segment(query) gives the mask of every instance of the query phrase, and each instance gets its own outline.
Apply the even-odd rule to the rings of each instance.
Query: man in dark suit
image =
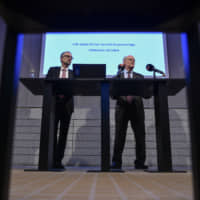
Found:
[[[70,95],[65,95],[61,94],[56,96],[55,115],[55,122],[54,139],[55,137],[54,144],[54,156],[53,154],[54,160],[54,168],[64,169],[64,167],[62,164],[62,158],[63,160],[65,150],[68,131],[71,117],[72,113],[74,109],[73,97]],[[70,78],[73,78],[73,72],[70,70],[68,68],[73,58],[71,52],[67,51],[65,52],[64,52],[60,55],[61,67],[52,67],[50,68],[46,77],[48,79]],[[59,122],[60,122],[60,126],[59,137],[57,137],[57,133],[58,127]]]
[[[145,153],[145,135],[144,112],[144,108],[142,98],[138,96],[121,96],[117,97],[112,97],[117,100],[116,104],[115,117],[115,134],[114,149],[111,168],[116,169],[121,169],[122,163],[122,155],[125,143],[127,129],[129,120],[134,133],[135,137],[136,150],[136,154],[135,167],[137,169],[147,169],[147,166],[144,164],[146,156]],[[135,64],[135,58],[130,55],[125,57],[123,61],[125,63],[123,64],[124,70],[118,74],[118,78],[143,79],[143,75],[133,72]]]

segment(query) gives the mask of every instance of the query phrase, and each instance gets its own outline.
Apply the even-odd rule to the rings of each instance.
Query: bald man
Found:
[[[144,112],[144,108],[142,98],[138,96],[121,96],[117,97],[112,97],[117,100],[116,104],[115,115],[115,134],[114,149],[111,169],[121,169],[122,165],[122,156],[125,143],[127,129],[129,120],[133,131],[135,136],[136,154],[136,158],[134,163],[136,169],[146,169],[149,167],[144,164],[146,159],[145,146],[145,135]],[[135,65],[135,58],[131,55],[124,57],[123,62],[124,66],[124,70],[120,73],[119,73],[117,77],[122,79],[126,78],[133,79],[144,79],[143,75],[133,72]]]

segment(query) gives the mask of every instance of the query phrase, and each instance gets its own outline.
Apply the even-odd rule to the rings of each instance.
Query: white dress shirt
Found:
[[[66,70],[66,77],[64,78],[68,78],[69,77],[69,73],[68,68],[61,67],[60,71],[59,78],[62,78],[62,71],[63,69]]]
[[[125,68],[124,70],[124,78],[128,78],[128,73],[129,73]],[[130,74],[130,78],[133,78],[133,72],[131,70]]]

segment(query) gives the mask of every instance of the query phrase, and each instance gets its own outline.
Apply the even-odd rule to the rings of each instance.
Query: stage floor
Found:
[[[83,171],[69,170],[62,172],[32,172],[24,171],[21,169],[13,169],[11,175],[10,200],[121,200],[192,200],[192,176],[191,172],[183,173],[151,173],[140,171],[127,171],[124,173],[88,173]]]

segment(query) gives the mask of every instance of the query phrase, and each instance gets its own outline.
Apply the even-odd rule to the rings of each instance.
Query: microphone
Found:
[[[119,70],[123,71],[125,67],[125,65],[123,64],[119,64],[118,66],[118,70]]]
[[[152,71],[157,72],[163,75],[164,77],[165,75],[165,73],[164,72],[160,70],[155,68],[154,65],[150,64],[147,64],[146,67],[147,71]]]
[[[117,76],[119,76],[123,70],[124,70],[125,66],[124,64],[120,64],[119,63],[118,68]]]

